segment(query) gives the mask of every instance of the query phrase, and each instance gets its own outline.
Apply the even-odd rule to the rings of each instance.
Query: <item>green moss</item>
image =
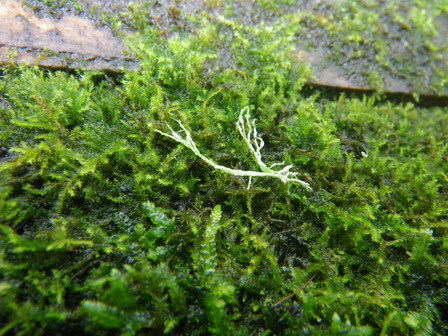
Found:
[[[413,0],[383,2],[364,0],[362,1],[344,1],[320,3],[311,1],[304,4],[286,1],[258,1],[251,8],[251,17],[255,19],[255,25],[264,20],[268,22],[287,25],[294,33],[292,40],[301,49],[308,49],[319,61],[313,66],[320,70],[328,68],[337,69],[336,73],[349,81],[353,86],[363,88],[370,87],[379,92],[384,91],[445,94],[447,89],[446,75],[447,71],[446,58],[448,47],[444,33],[446,29],[446,6],[442,0],[433,2]],[[236,8],[233,13],[238,17],[244,17]],[[326,80],[323,73],[321,80]],[[235,1],[237,7],[240,1]]]
[[[138,335],[164,333],[175,335],[247,335],[251,334],[372,335],[443,334],[447,332],[447,229],[448,113],[441,106],[428,109],[409,104],[395,104],[376,97],[355,98],[305,94],[303,86],[310,73],[306,66],[292,62],[289,52],[295,33],[287,18],[270,26],[253,27],[225,17],[190,20],[195,29],[166,38],[164,33],[151,26],[144,27],[128,42],[142,60],[142,71],[129,72],[114,80],[101,74],[52,72],[35,69],[5,69],[0,84],[1,101],[8,102],[0,105],[0,322],[0,335]],[[168,132],[173,119],[182,120],[206,156],[227,167],[249,170],[257,168],[235,126],[241,108],[250,106],[265,144],[263,158],[267,164],[284,161],[293,164],[312,187],[312,191],[273,179],[256,179],[247,190],[247,179],[225,174],[207,165],[186,148],[156,133],[156,129]]]
[[[364,82],[366,78],[369,85],[381,92],[386,87],[398,86],[395,90],[411,91],[419,93],[431,91],[435,93],[446,93],[446,63],[445,56],[448,49],[448,45],[439,30],[444,28],[446,17],[442,2],[410,1],[390,1],[382,3],[368,0],[358,2],[344,1],[332,6],[327,10],[328,16],[324,20],[319,12],[311,14],[310,18],[331,37],[331,46],[326,47],[332,51],[331,60],[345,69],[344,64],[350,64],[350,68],[345,70],[356,76],[358,81]]]
[[[47,15],[52,18],[60,18],[64,15],[68,13],[78,14],[83,13],[83,7],[82,3],[76,0],[64,0],[60,1],[50,0],[44,0],[40,1],[32,0],[26,0],[22,3],[26,6],[31,10],[38,15]]]

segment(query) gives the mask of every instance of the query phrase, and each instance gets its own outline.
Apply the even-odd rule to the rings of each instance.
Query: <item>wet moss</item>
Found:
[[[192,29],[169,35],[157,25],[139,25],[144,13],[134,23],[139,29],[127,42],[141,61],[142,70],[129,72],[118,78],[87,72],[52,72],[31,68],[5,68],[0,83],[0,111],[0,322],[0,335],[54,335],[72,333],[91,335],[134,335],[155,334],[190,335],[309,334],[313,335],[442,334],[447,333],[447,227],[448,115],[445,107],[422,108],[410,103],[396,103],[377,96],[350,97],[303,89],[311,71],[290,58],[296,31],[287,18],[272,25],[245,25],[232,16],[189,18]],[[176,118],[191,132],[200,151],[223,166],[252,171],[258,168],[234,126],[241,110],[249,105],[258,130],[265,143],[262,153],[265,163],[289,162],[313,188],[310,192],[296,184],[255,177],[249,190],[246,179],[215,170],[188,149],[154,131],[176,127]]]
[[[448,45],[445,37],[448,24],[446,6],[441,2],[410,1],[356,1],[322,2],[310,1],[300,5],[283,2],[270,2],[271,6],[264,6],[263,9],[272,11],[270,22],[281,22],[288,21],[290,28],[296,30],[295,43],[319,58],[319,64],[315,65],[317,71],[327,68],[336,69],[340,76],[356,87],[364,88],[370,87],[380,92],[386,91],[442,94],[446,93],[447,87],[446,75],[447,71],[447,61],[446,57]]]
[[[224,2],[194,0],[182,2],[169,0],[161,1],[147,1],[130,3],[119,0],[109,3],[67,0],[62,2],[46,1],[27,1],[28,6],[38,14],[59,18],[66,12],[87,16],[101,26],[106,22],[114,26],[117,33],[124,29],[128,32],[143,29],[148,25],[156,25],[166,37],[196,29],[191,23],[191,18],[226,16],[249,26],[278,25],[288,25],[295,35],[290,41],[302,51],[309,52],[319,60],[313,65],[317,73],[322,73],[320,79],[328,85],[324,69],[332,69],[333,75],[345,81],[346,85],[364,89],[373,89],[380,92],[387,91],[420,94],[447,95],[447,44],[445,36],[448,30],[448,13],[443,1],[432,2],[413,0],[376,2],[367,0],[355,2],[349,1],[330,2],[314,1],[300,2],[282,0],[272,1],[253,1],[235,0]],[[221,51],[228,59],[229,49]]]

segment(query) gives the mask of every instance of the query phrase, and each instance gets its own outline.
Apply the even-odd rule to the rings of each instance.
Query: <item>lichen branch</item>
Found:
[[[278,171],[271,169],[276,166],[282,165],[285,163],[275,163],[269,167],[262,161],[261,150],[264,146],[264,140],[258,135],[255,123],[256,120],[250,118],[249,107],[245,107],[240,112],[236,126],[239,132],[254,158],[261,171],[249,171],[229,168],[216,163],[201,153],[197,147],[190,133],[180,121],[177,121],[182,130],[176,132],[169,125],[170,133],[166,133],[159,130],[154,131],[182,144],[189,149],[202,160],[216,169],[235,176],[249,177],[249,181],[248,190],[250,187],[252,177],[271,177],[280,179],[283,183],[294,182],[301,184],[306,189],[311,190],[310,184],[295,177],[300,173],[289,171],[293,166],[289,165]]]

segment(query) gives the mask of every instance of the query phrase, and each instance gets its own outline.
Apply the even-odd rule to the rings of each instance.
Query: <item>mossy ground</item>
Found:
[[[0,335],[150,335],[163,333],[175,335],[300,335],[439,335],[448,334],[448,236],[448,114],[445,107],[422,108],[412,103],[391,103],[379,96],[337,97],[317,93],[310,95],[303,85],[310,74],[306,66],[291,61],[293,31],[288,24],[252,27],[224,17],[212,23],[205,18],[190,18],[193,29],[178,32],[167,39],[163,31],[138,21],[139,31],[129,43],[142,60],[142,69],[114,79],[97,73],[50,72],[36,69],[4,69],[0,86],[2,101],[0,108]],[[201,151],[220,164],[237,169],[256,170],[256,166],[234,126],[241,109],[249,105],[264,140],[263,160],[267,163],[290,162],[314,188],[310,192],[295,184],[283,184],[277,180],[257,178],[247,190],[247,179],[215,171],[187,149],[155,132],[175,125],[174,118],[182,121],[191,131]]]

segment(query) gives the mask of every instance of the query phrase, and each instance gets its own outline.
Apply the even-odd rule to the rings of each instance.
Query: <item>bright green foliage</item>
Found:
[[[142,60],[142,69],[113,79],[100,74],[51,72],[34,69],[4,69],[0,89],[0,335],[140,335],[157,334],[186,335],[301,335],[442,335],[448,333],[448,262],[448,114],[445,107],[422,108],[410,103],[393,103],[376,96],[354,97],[332,96],[302,88],[309,73],[305,66],[293,63],[288,52],[293,31],[285,24],[250,27],[221,16],[215,20],[191,18],[192,30],[167,39],[154,27],[146,27],[130,42]],[[283,160],[297,168],[313,190],[269,178],[255,179],[247,190],[247,179],[215,170],[182,145],[168,140],[154,130],[168,131],[173,119],[180,120],[193,136],[204,155],[227,167],[244,170],[258,169],[235,125],[241,109],[249,105],[264,143],[263,160],[267,166]],[[218,61],[224,50],[232,50],[226,65]]]
[[[212,211],[210,218],[210,222],[205,228],[205,232],[197,252],[193,256],[193,264],[197,272],[201,288],[205,292],[202,299],[207,318],[211,325],[209,329],[213,334],[221,334],[230,333],[233,326],[227,315],[226,309],[226,304],[233,301],[234,288],[225,277],[224,274],[220,274],[217,269],[218,263],[218,256],[216,248],[216,237],[217,233],[220,228],[220,222],[222,214],[221,206],[217,205]]]

